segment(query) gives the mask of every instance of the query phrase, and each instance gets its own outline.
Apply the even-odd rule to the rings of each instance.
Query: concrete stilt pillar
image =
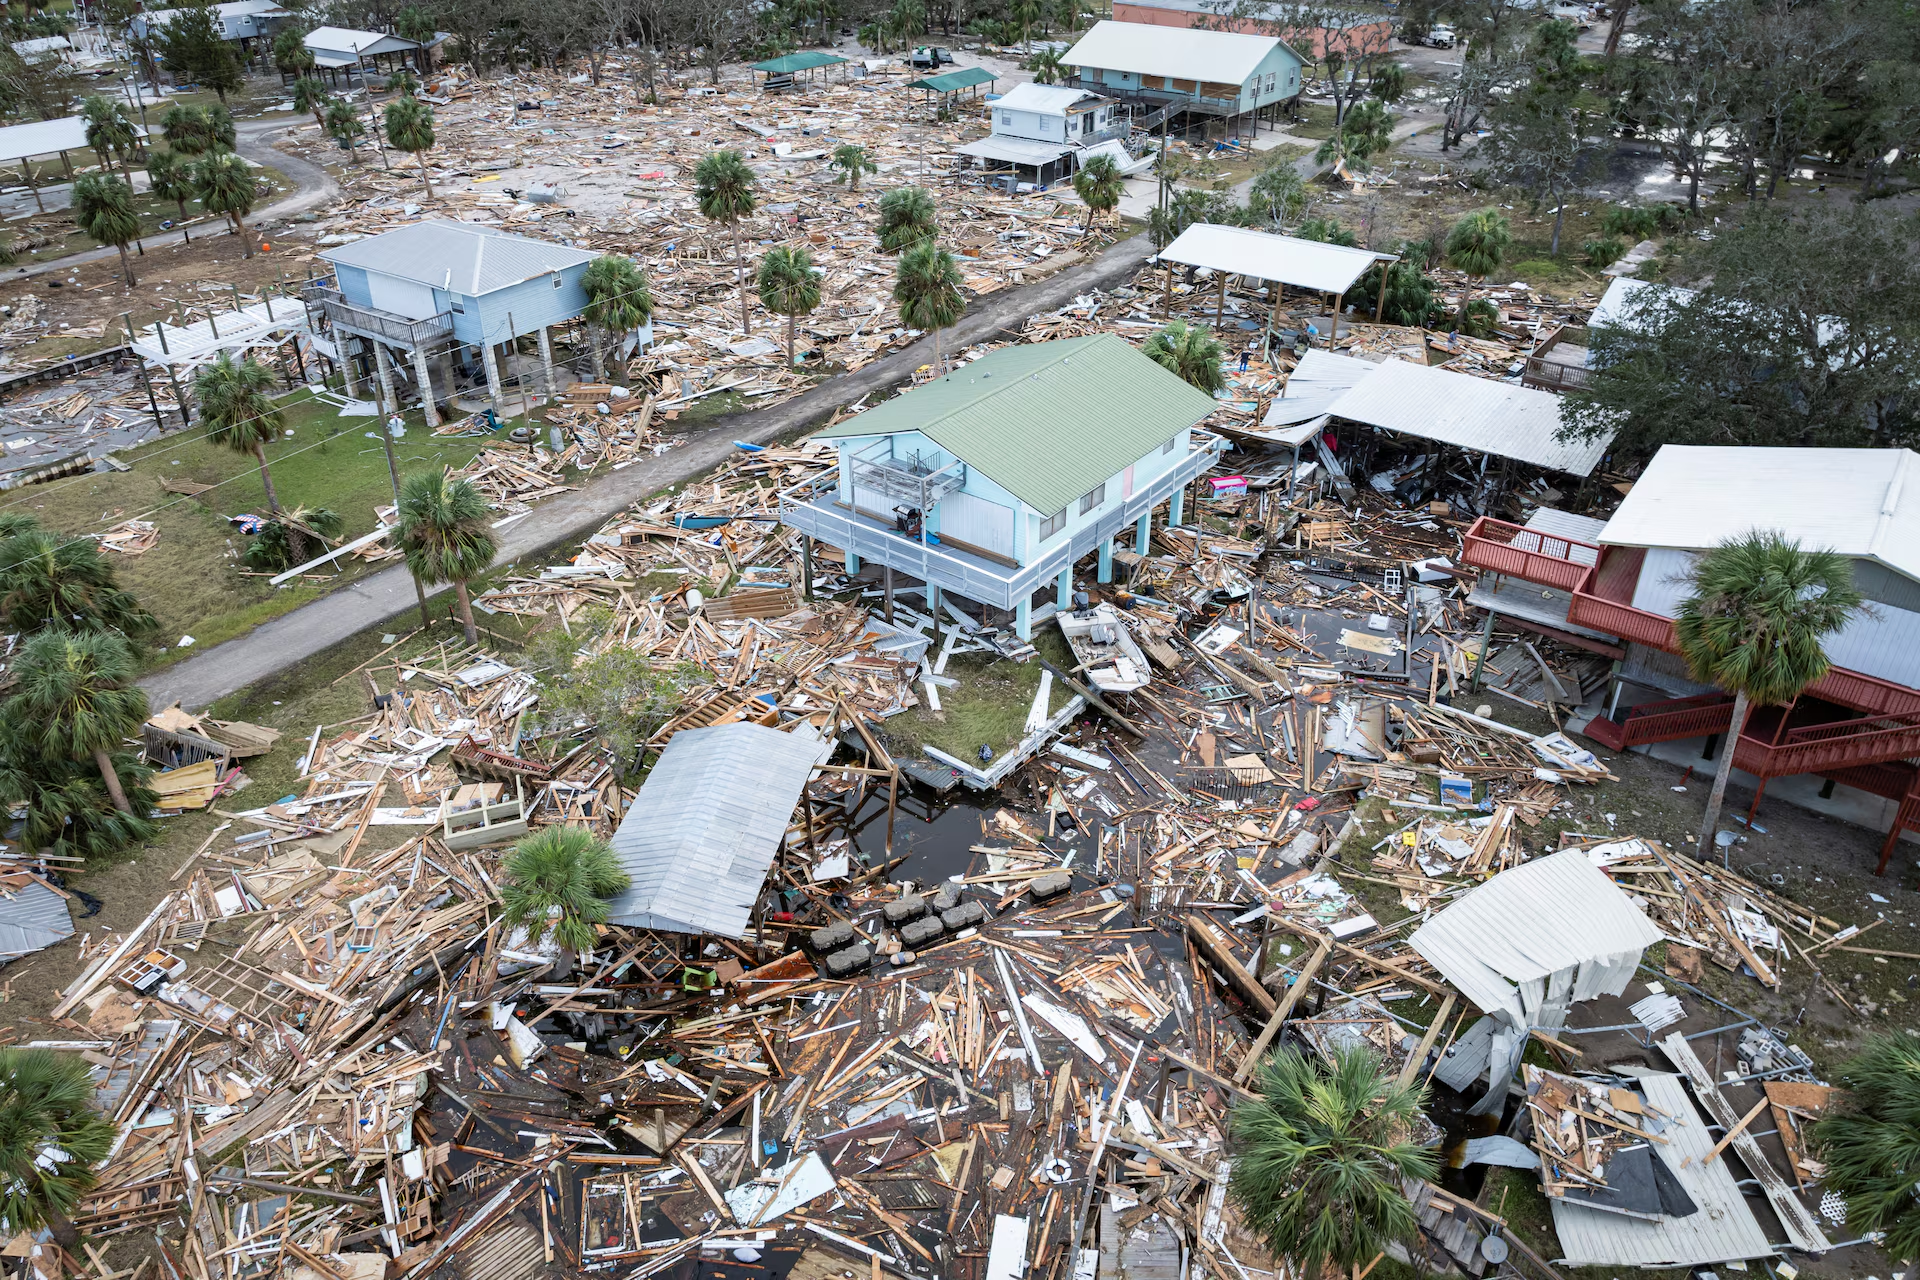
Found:
[[[1178,526],[1184,523],[1184,510],[1185,488],[1183,485],[1170,496],[1169,517],[1169,527]]]
[[[1102,539],[1098,547],[1097,581],[1102,584],[1110,584],[1113,579],[1113,538]]]
[[[361,399],[361,381],[357,373],[354,358],[346,342],[340,344],[340,365],[344,380],[344,392],[350,398]]]
[[[412,351],[412,364],[419,386],[422,408],[426,426],[430,429],[438,427],[441,423],[429,366],[424,352],[417,347]]]
[[[1015,626],[1016,634],[1022,641],[1030,641],[1032,635],[1031,616],[1031,603],[1029,598],[1023,598],[1015,606]]]
[[[544,376],[544,386],[550,402],[557,398],[557,389],[549,327],[544,325],[538,329],[538,341]]]
[[[488,389],[489,398],[493,411],[497,417],[505,418],[504,396],[499,365],[494,346],[490,343],[484,343],[481,348]]]
[[[1151,511],[1140,516],[1136,526],[1135,553],[1144,556],[1149,554],[1151,525]]]
[[[1071,608],[1072,598],[1072,568],[1070,564],[1060,571],[1057,579],[1056,592],[1056,605],[1059,610],[1065,611]]]
[[[395,391],[392,369],[384,345],[374,342],[373,347],[381,400],[381,413],[399,413],[399,402]]]

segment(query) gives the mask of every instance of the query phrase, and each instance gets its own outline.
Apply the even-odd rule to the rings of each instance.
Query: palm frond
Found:
[[[1849,559],[1831,551],[1808,551],[1779,532],[1755,530],[1702,554],[1691,575],[1692,592],[1680,605],[1675,625],[1677,643],[1695,678],[1733,692],[1744,692],[1755,705],[1785,704],[1826,673],[1831,664],[1822,644],[1825,637],[1839,630],[1865,606],[1865,598],[1854,585]]]

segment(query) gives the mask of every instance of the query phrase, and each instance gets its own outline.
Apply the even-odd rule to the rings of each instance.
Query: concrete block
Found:
[[[924,915],[927,910],[926,900],[918,895],[909,895],[897,900],[886,903],[883,912],[888,923],[896,926]]]
[[[941,913],[954,909],[961,902],[961,887],[950,883],[944,883],[932,897],[931,902],[932,910]]]
[[[1028,886],[1034,901],[1046,901],[1068,893],[1072,887],[1073,877],[1070,871],[1063,870],[1035,878]]]
[[[836,951],[855,941],[856,935],[851,923],[842,921],[813,931],[809,939],[811,948],[817,953],[824,954]]]
[[[940,919],[948,929],[957,931],[980,924],[985,918],[985,910],[979,902],[970,900],[962,903],[954,908],[941,914]]]
[[[872,949],[864,942],[829,955],[826,960],[826,967],[830,976],[837,978],[846,977],[867,969],[871,964],[873,956]]]
[[[917,948],[923,946],[944,933],[943,921],[937,917],[925,917],[906,924],[900,931],[900,937],[905,946]]]

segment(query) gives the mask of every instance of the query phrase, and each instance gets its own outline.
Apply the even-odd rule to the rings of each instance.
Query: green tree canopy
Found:
[[[70,761],[91,761],[99,771],[116,810],[133,812],[110,757],[135,735],[148,715],[147,695],[132,683],[138,670],[129,642],[113,632],[80,633],[48,628],[30,636],[9,669],[15,680],[13,693],[0,712],[0,728],[15,754],[23,747],[44,757]]]
[[[26,633],[55,627],[78,632],[115,632],[136,640],[146,640],[157,632],[158,624],[133,595],[119,586],[112,567],[93,541],[56,535],[30,522],[8,521],[13,525],[0,540],[0,613],[9,628]]]
[[[1302,1276],[1318,1276],[1366,1266],[1387,1244],[1412,1237],[1418,1222],[1402,1188],[1403,1179],[1430,1179],[1438,1172],[1433,1154],[1410,1139],[1424,1099],[1419,1086],[1398,1083],[1366,1047],[1338,1050],[1331,1061],[1286,1050],[1267,1057],[1258,1073],[1258,1100],[1236,1102],[1231,1119],[1233,1164],[1228,1192],[1243,1210],[1247,1227],[1263,1238],[1276,1257],[1286,1257]]]
[[[242,241],[244,257],[251,258],[255,250],[243,218],[251,212],[257,196],[256,180],[246,161],[237,154],[229,151],[216,151],[201,158],[195,165],[194,176],[196,191],[203,205],[208,211],[225,215],[231,222]]]
[[[305,33],[299,25],[289,25],[275,35],[272,45],[272,57],[275,67],[283,76],[303,77],[317,65],[314,56],[304,43]]]
[[[347,151],[351,164],[358,165],[357,139],[365,134],[365,127],[351,104],[339,99],[329,99],[325,105],[324,126],[327,133],[341,149]]]
[[[112,245],[119,251],[126,290],[130,292],[136,283],[127,249],[139,236],[140,226],[134,207],[132,190],[126,181],[114,175],[88,174],[80,177],[73,186],[71,204],[76,225],[91,238],[103,245]]]
[[[292,104],[295,110],[310,113],[314,118],[316,125],[325,131],[327,127],[325,113],[332,100],[331,96],[324,82],[315,77],[303,75],[296,80],[292,87]]]
[[[1860,1233],[1886,1232],[1882,1247],[1888,1257],[1909,1259],[1920,1255],[1920,1199],[1914,1192],[1916,1162],[1920,1162],[1920,1041],[1893,1033],[1876,1036],[1837,1073],[1843,1090],[1812,1130],[1812,1145],[1826,1166],[1822,1184],[1846,1197],[1848,1229]]]
[[[696,201],[703,218],[729,226],[732,239],[743,333],[751,333],[745,272],[740,243],[740,223],[756,209],[756,178],[739,151],[723,149],[712,153],[700,161],[694,172]]]
[[[270,512],[279,517],[282,509],[271,477],[264,445],[277,438],[284,427],[284,413],[272,397],[273,373],[247,356],[236,362],[228,352],[222,352],[196,374],[192,391],[209,439],[239,452],[255,455]]]
[[[862,175],[878,173],[878,167],[870,158],[865,147],[849,143],[838,145],[832,153],[830,164],[844,174],[850,190],[857,192]]]
[[[96,1183],[95,1169],[110,1153],[117,1132],[115,1124],[94,1110],[95,1085],[89,1065],[77,1055],[41,1049],[0,1048],[0,1197],[0,1215],[14,1230],[46,1226],[60,1245],[78,1255],[81,1237],[68,1217],[84,1194]]]
[[[762,303],[771,312],[785,316],[787,360],[790,367],[795,361],[795,324],[797,316],[810,313],[820,302],[821,289],[810,252],[803,247],[774,246],[762,261],[756,280],[758,295]]]
[[[1589,346],[1594,371],[1589,385],[1562,400],[1562,436],[1586,440],[1611,435],[1616,456],[1647,458],[1663,444],[1860,448],[1920,447],[1920,405],[1915,402],[1910,355],[1920,337],[1920,217],[1875,205],[1824,204],[1791,210],[1756,205],[1704,247],[1700,267],[1709,282],[1693,293],[1656,287],[1639,289],[1629,300],[1622,323],[1594,327]]]
[[[582,317],[598,337],[591,344],[596,381],[604,381],[606,352],[609,347],[648,322],[653,313],[653,301],[647,276],[630,257],[606,253],[589,263],[581,281],[589,300]]]
[[[1483,281],[1501,266],[1512,241],[1510,222],[1497,208],[1490,207],[1467,214],[1457,221],[1449,231],[1445,244],[1445,253],[1448,264],[1472,278]],[[1459,323],[1464,329],[1472,288],[1462,288]]]
[[[1842,628],[1864,605],[1864,597],[1854,585],[1850,560],[1834,551],[1808,550],[1777,532],[1757,530],[1710,549],[1693,566],[1690,595],[1681,602],[1675,622],[1676,642],[1693,678],[1735,694],[1730,731],[1725,737],[1702,828],[1701,847],[1710,850],[1720,806],[1749,704],[1778,705],[1789,703],[1831,668],[1822,641]]]
[[[877,229],[882,250],[887,253],[898,253],[916,244],[934,239],[938,232],[935,202],[930,192],[920,186],[907,186],[889,190],[880,200]]]
[[[85,122],[86,144],[95,152],[103,169],[111,167],[114,161],[118,160],[124,176],[131,182],[127,159],[137,151],[138,135],[124,103],[98,95],[92,95],[83,100],[80,113]]]
[[[1222,346],[1206,328],[1173,318],[1166,326],[1149,337],[1143,349],[1144,354],[1194,387],[1210,395],[1224,389],[1225,377],[1221,366],[1225,355]]]
[[[214,143],[207,114],[203,107],[175,102],[170,104],[160,113],[159,120],[161,129],[169,148],[178,154],[190,156],[200,155],[210,149]]]
[[[398,542],[415,577],[428,584],[451,583],[455,590],[460,617],[469,642],[478,644],[478,631],[473,619],[467,582],[489,569],[498,547],[490,525],[490,510],[483,495],[469,481],[444,474],[417,473],[406,478],[400,498]]]
[[[1087,207],[1088,215],[1082,233],[1089,231],[1096,216],[1110,212],[1118,206],[1125,189],[1118,165],[1111,156],[1102,154],[1088,159],[1074,176],[1073,185],[1075,192]]]
[[[224,38],[221,21],[211,0],[196,0],[173,11],[172,19],[157,29],[154,39],[166,63],[178,79],[214,90],[223,104],[228,94],[243,84],[243,69],[238,54]]]
[[[194,183],[191,164],[187,158],[170,149],[152,151],[146,165],[151,193],[162,199],[173,199],[176,203],[182,225],[187,219],[186,201],[197,198],[197,189]],[[183,240],[190,241],[190,235],[183,224]]]
[[[610,914],[607,900],[625,889],[632,882],[607,844],[588,830],[570,826],[547,826],[519,840],[505,859],[501,898],[504,920],[511,926],[525,926],[530,942],[537,944],[550,934],[568,952],[590,951],[597,938],[593,925],[604,923]]]
[[[959,321],[965,310],[964,281],[952,254],[929,238],[913,244],[904,251],[898,260],[894,298],[901,310],[902,320],[912,328],[933,331],[936,370],[943,368],[941,349],[941,330]]]
[[[433,193],[425,155],[435,144],[434,117],[429,105],[413,96],[402,96],[387,104],[384,113],[387,142],[396,149],[414,154],[419,164],[427,200],[432,201]]]

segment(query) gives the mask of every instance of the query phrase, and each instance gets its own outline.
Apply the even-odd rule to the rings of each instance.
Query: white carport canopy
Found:
[[[1037,166],[1048,164],[1075,149],[1071,146],[1024,139],[995,134],[957,148],[958,153],[982,159]]]
[[[9,163],[86,148],[86,122],[81,116],[72,116],[49,121],[37,121],[0,128],[0,163]],[[146,130],[137,124],[133,127],[138,135],[145,136]]]
[[[1294,238],[1243,228],[1201,223],[1190,226],[1159,254],[1162,260],[1275,282],[1332,295],[1343,295],[1377,260],[1397,261],[1397,255]]]
[[[241,351],[282,343],[288,335],[308,329],[308,312],[301,302],[285,297],[268,296],[259,302],[185,325],[157,325],[145,327],[131,345],[134,352],[155,366],[195,366],[223,351]]]

